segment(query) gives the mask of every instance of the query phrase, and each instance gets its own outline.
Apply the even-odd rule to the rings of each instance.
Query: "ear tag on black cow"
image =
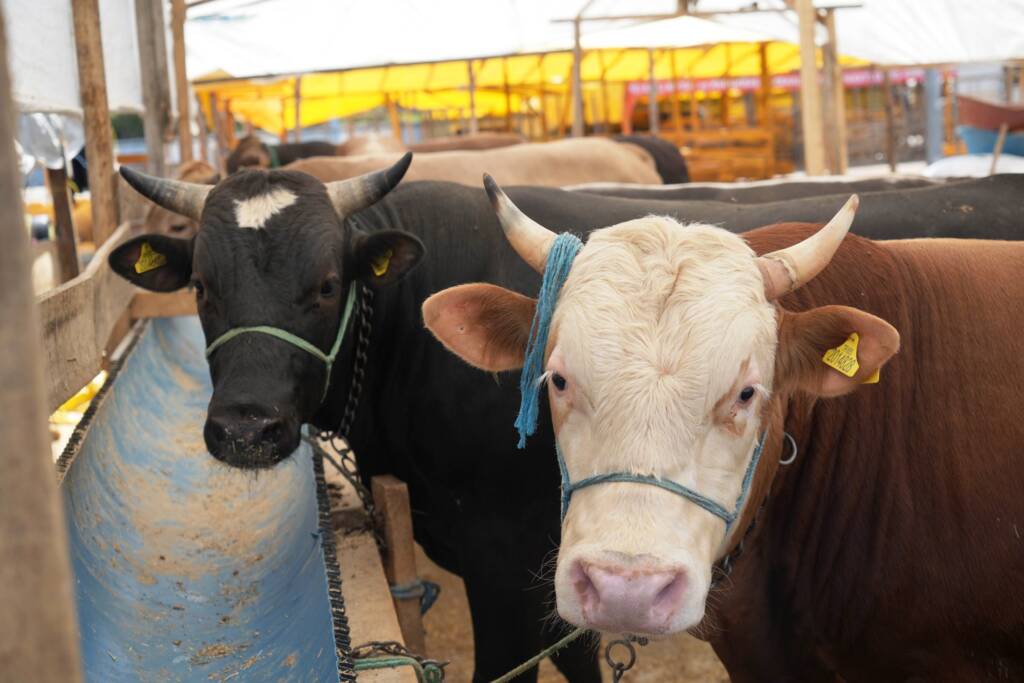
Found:
[[[378,277],[382,277],[388,271],[391,259],[393,255],[393,250],[389,249],[374,258],[371,262],[371,266],[374,274]]]
[[[143,242],[141,248],[139,257],[134,267],[137,274],[142,274],[160,267],[166,264],[167,260],[166,256],[154,250],[148,242]]]

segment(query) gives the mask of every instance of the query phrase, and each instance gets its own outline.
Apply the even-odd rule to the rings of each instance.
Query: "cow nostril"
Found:
[[[665,607],[674,609],[683,599],[687,586],[686,574],[682,571],[679,571],[667,581],[666,585],[658,591],[653,602],[652,607],[656,608]]]
[[[583,606],[588,606],[596,603],[599,599],[599,593],[597,588],[587,571],[586,567],[581,561],[577,561],[573,566],[571,576],[573,585],[580,601]]]
[[[260,432],[259,438],[262,443],[273,444],[280,447],[286,439],[286,431],[284,421],[279,419],[265,420]]]
[[[226,425],[214,417],[209,417],[204,427],[204,439],[208,449],[214,456],[218,455],[221,448],[228,439],[229,434]]]

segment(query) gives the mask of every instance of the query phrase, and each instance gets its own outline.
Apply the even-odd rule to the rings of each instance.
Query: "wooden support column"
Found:
[[[297,143],[301,141],[301,128],[302,130],[301,115],[302,93],[301,91],[302,75],[296,77],[294,88],[295,120],[295,124],[293,130],[293,141]]]
[[[897,169],[897,163],[896,152],[897,148],[895,124],[895,106],[890,73],[887,68],[883,73],[884,108],[886,127],[886,157],[891,172],[895,173]]]
[[[467,60],[468,85],[469,101],[469,132],[476,135],[479,131],[479,125],[476,108],[476,80],[475,71],[472,60]]]
[[[205,161],[210,162],[209,151],[209,135],[210,133],[206,116],[200,101],[198,109],[198,114],[197,119],[199,131],[199,159]],[[218,163],[217,159],[212,159],[212,165],[217,167]]]
[[[511,91],[508,76],[508,68],[507,57],[502,57],[503,81],[503,85],[505,105],[506,115],[506,125],[505,127],[507,132],[512,132],[513,128],[513,115],[511,101]]]
[[[676,49],[670,50],[670,63],[672,84],[671,85],[672,94],[671,105],[671,114],[674,130],[677,136],[682,134],[683,130],[681,107],[679,99],[678,82],[678,74],[676,60]],[[678,145],[679,140],[675,141]]]
[[[540,55],[538,63],[538,69],[540,80],[540,109],[541,131],[541,140],[546,142],[549,138],[548,108],[547,85],[546,76],[544,68],[544,61],[545,55]]]
[[[98,248],[118,225],[117,179],[113,167],[113,136],[106,89],[99,9],[99,0],[73,0],[72,6],[80,91],[84,115],[85,150],[88,163],[88,175],[93,221],[94,242]]]
[[[402,141],[402,129],[401,118],[397,103],[393,100],[389,94],[385,94],[385,103],[388,113],[392,134],[397,140]]]
[[[803,136],[805,171],[809,176],[823,175],[825,171],[822,113],[816,54],[817,50],[814,39],[815,29],[815,11],[810,0],[794,0],[799,19],[801,66],[801,89],[800,93]]]
[[[46,177],[52,199],[54,218],[54,229],[61,284],[79,275],[79,266],[71,200],[68,184],[67,170],[66,166],[56,169],[46,169]]]
[[[138,41],[138,52],[144,108],[143,117],[147,154],[146,170],[149,174],[162,177],[167,175],[164,150],[164,137],[170,118],[170,101],[164,30],[163,9],[161,0],[135,0],[135,12]]]
[[[658,105],[658,85],[655,74],[655,50],[652,48],[648,48],[648,79],[649,83],[648,98],[648,107],[649,129],[650,134],[655,135],[659,134],[660,122],[660,113]]]
[[[834,174],[846,174],[848,167],[848,149],[845,100],[845,90],[837,43],[837,36],[834,9],[825,9],[824,14],[824,22],[828,35],[828,41],[823,50],[823,58],[827,87],[827,108],[828,114],[827,127],[830,132],[830,150],[832,161],[829,166]]]
[[[771,147],[770,165],[767,170],[770,176],[774,176],[776,165],[775,137],[774,114],[771,103],[772,82],[769,70],[767,51],[767,43],[760,43],[759,48],[760,71],[759,114],[758,120],[761,127],[768,133]]]
[[[221,173],[225,172],[225,163],[228,155],[228,151],[223,119],[217,95],[214,93],[210,93],[210,109],[213,122],[213,132],[216,149],[217,160],[215,165]]]
[[[580,137],[584,136],[584,110],[582,88],[582,67],[583,53],[581,43],[581,21],[579,15],[573,22],[574,35],[572,71],[571,76],[572,108],[572,137]]]
[[[385,573],[391,586],[412,586],[418,579],[413,538],[410,503],[406,484],[391,475],[381,475],[372,478],[372,491],[374,503],[383,524],[386,549],[384,560]],[[420,610],[420,597],[394,599],[399,622],[406,646],[414,653],[425,653],[425,639]]]
[[[191,103],[191,91],[187,77],[185,57],[184,27],[186,15],[185,0],[171,0],[171,15],[174,65],[178,120],[178,128],[181,162],[185,163],[194,159],[190,109]]]
[[[0,523],[0,649],[0,670],[5,681],[30,681],[42,683],[76,683],[81,681],[78,628],[75,611],[66,527],[55,479],[48,432],[40,320],[32,289],[31,256],[14,145],[14,113],[6,50],[0,50],[0,241],[0,310],[4,311],[0,331],[0,377],[5,378],[0,394]],[[7,45],[0,15],[0,45]]]

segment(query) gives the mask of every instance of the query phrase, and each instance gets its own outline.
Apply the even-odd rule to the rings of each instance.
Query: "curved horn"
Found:
[[[325,183],[329,198],[339,216],[345,217],[368,207],[380,200],[399,183],[409,167],[413,156],[411,152],[407,152],[402,158],[389,168],[341,181]]]
[[[490,175],[485,173],[483,177],[484,185],[501,225],[505,236],[516,252],[536,271],[543,274],[545,269],[548,253],[557,235],[525,215],[505,194]]]
[[[119,170],[122,177],[139,193],[161,207],[192,219],[198,222],[208,195],[213,188],[212,186],[150,176],[122,165]]]
[[[799,288],[812,279],[826,267],[848,232],[859,204],[859,197],[853,194],[834,217],[822,228],[806,239],[790,247],[767,254],[757,258],[756,262],[764,280],[765,293],[767,300],[773,300]]]

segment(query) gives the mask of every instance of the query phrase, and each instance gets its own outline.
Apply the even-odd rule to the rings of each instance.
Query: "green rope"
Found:
[[[544,659],[553,655],[584,634],[586,629],[578,628],[557,642],[502,676],[492,681],[491,683],[507,683],[521,674],[526,672],[535,667]]]
[[[419,683],[442,683],[444,678],[443,670],[432,664],[423,665],[413,657],[395,655],[372,658],[360,659],[355,661],[355,671],[391,668],[395,668],[403,666],[409,666],[413,668]]]

